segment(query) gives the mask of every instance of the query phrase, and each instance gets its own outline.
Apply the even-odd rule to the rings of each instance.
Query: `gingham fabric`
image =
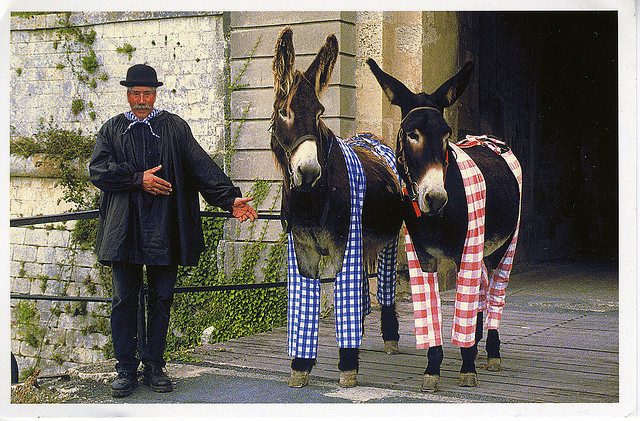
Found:
[[[480,298],[479,311],[487,311],[487,316],[485,319],[485,327],[488,329],[498,329],[505,302],[506,289],[512,267],[518,237],[520,218],[519,212],[516,229],[506,252],[497,267],[488,274],[486,267],[483,267],[483,275],[481,293]],[[510,150],[501,154],[513,172],[518,182],[520,194],[520,204],[522,193],[522,171],[519,162],[513,153]]]
[[[397,259],[398,249],[398,240],[397,237],[378,253],[377,268],[377,290],[376,297],[380,305],[387,306],[393,305],[395,302],[395,292]]]
[[[417,349],[442,345],[442,327],[441,304],[437,276],[437,272],[425,273],[422,270],[410,236],[405,226],[405,245],[407,256],[414,313],[416,344]]]
[[[162,111],[154,108],[150,114],[144,119],[140,120],[134,115],[132,111],[128,111],[123,114],[131,123],[125,130],[122,134],[124,134],[131,129],[134,125],[139,124],[146,124],[149,128],[153,136],[159,138],[160,136],[156,134],[153,130],[149,121],[156,116]]]
[[[371,308],[368,290],[368,280],[363,275],[361,214],[366,186],[366,178],[360,161],[350,145],[358,145],[368,147],[386,162],[397,173],[395,166],[395,156],[392,150],[374,139],[363,135],[350,139],[344,140],[336,138],[344,154],[349,176],[351,204],[351,218],[349,235],[341,272],[336,276],[334,298],[337,346],[343,348],[353,348],[360,347],[364,314],[369,314]],[[288,237],[288,353],[289,357],[308,358],[316,358],[317,354],[320,296],[320,280],[302,277],[299,273],[291,232]],[[378,254],[378,285],[377,300],[384,305],[392,305],[395,301],[395,291],[397,252],[398,243],[396,239],[392,241]]]
[[[489,308],[487,327],[497,329],[504,304],[504,297],[517,241],[518,228],[507,250],[493,276],[489,277],[483,261],[484,231],[484,206],[486,198],[486,187],[481,173],[466,153],[459,147],[452,144],[463,179],[467,199],[469,219],[468,230],[460,268],[458,274],[452,334],[452,344],[463,347],[471,347],[474,343],[477,312]],[[417,349],[442,345],[440,301],[437,280],[437,273],[423,273],[409,234],[405,227],[405,241],[409,266],[414,312]],[[485,136],[479,137],[468,137],[460,143],[464,148],[480,144],[489,147],[504,157],[518,180],[521,195],[521,170],[518,162],[513,153]]]
[[[395,292],[398,245],[398,238],[396,237],[379,252],[377,262],[377,290],[376,297],[380,305],[389,306],[395,303]],[[355,145],[365,147],[371,151],[383,161],[392,171],[396,175],[399,185],[402,182],[396,167],[396,163],[395,154],[392,149],[380,142],[369,134],[360,134],[345,141],[349,145]],[[365,314],[370,314],[370,305],[365,308]],[[368,298],[368,281],[365,281],[366,292]],[[366,304],[370,304],[370,301],[365,299]]]
[[[339,348],[359,348],[361,343],[363,311],[363,273],[361,216],[366,186],[366,181],[363,167],[355,152],[341,139],[335,138],[344,154],[348,170],[351,204],[351,218],[349,232],[342,269],[336,276],[334,295],[335,320],[337,344]],[[319,320],[319,306],[320,280],[305,278],[299,274],[291,232],[288,237],[288,355],[292,357],[312,359],[317,358],[317,343]]]
[[[471,347],[475,341],[475,333],[479,300],[479,293],[482,275],[485,220],[486,186],[482,174],[471,158],[460,148],[452,144],[451,146],[456,155],[456,160],[460,169],[467,199],[468,217],[468,228],[459,271],[457,276],[456,297],[454,306],[454,317],[452,329],[452,343],[457,346],[464,347]]]

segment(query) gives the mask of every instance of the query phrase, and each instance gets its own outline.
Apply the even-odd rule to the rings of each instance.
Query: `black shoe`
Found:
[[[137,385],[137,372],[119,372],[117,377],[111,385],[113,397],[125,397],[131,394],[133,390]]]
[[[143,375],[143,384],[150,386],[151,390],[158,392],[168,392],[172,391],[172,383],[170,378],[166,375],[164,367],[159,366],[158,364],[151,363],[145,365]]]

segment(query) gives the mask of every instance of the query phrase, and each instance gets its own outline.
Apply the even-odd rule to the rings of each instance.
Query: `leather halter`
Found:
[[[397,147],[398,151],[396,159],[399,168],[401,169],[400,174],[404,181],[407,187],[403,191],[405,195],[409,197],[412,202],[417,218],[422,214],[417,203],[418,198],[417,185],[411,178],[404,154],[404,149],[402,140],[405,136],[405,132],[402,126],[404,122],[411,113],[417,110],[433,110],[441,112],[438,108],[426,106],[422,106],[411,109],[401,121],[397,139]],[[443,183],[446,180],[447,171],[449,163],[449,148],[447,147],[445,152]]]

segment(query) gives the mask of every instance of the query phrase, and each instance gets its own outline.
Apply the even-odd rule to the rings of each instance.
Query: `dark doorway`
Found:
[[[518,247],[521,259],[543,261],[576,257],[617,262],[618,248],[618,45],[617,12],[481,12],[479,16],[478,72],[481,132],[494,134],[509,141],[521,162],[525,178],[521,235]]]

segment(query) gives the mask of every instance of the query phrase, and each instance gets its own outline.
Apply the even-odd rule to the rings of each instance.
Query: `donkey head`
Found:
[[[445,82],[433,94],[420,93],[416,94],[412,92],[402,83],[380,69],[374,59],[368,59],[367,63],[391,103],[401,108],[402,118],[398,135],[396,154],[400,174],[406,183],[412,197],[417,203],[423,213],[429,215],[440,215],[449,198],[444,186],[448,162],[448,142],[452,132],[443,115],[444,108],[451,106],[460,96],[469,82],[474,63],[469,62],[453,77]]]
[[[271,148],[284,172],[286,180],[291,188],[303,191],[309,191],[315,186],[322,175],[322,170],[329,147],[322,141],[327,139],[328,130],[320,118],[325,109],[318,99],[327,86],[338,55],[338,43],[335,35],[329,35],[324,44],[307,70],[303,73],[294,69],[294,52],[291,29],[287,27],[281,33],[276,43],[273,64],[275,99],[271,123]]]

